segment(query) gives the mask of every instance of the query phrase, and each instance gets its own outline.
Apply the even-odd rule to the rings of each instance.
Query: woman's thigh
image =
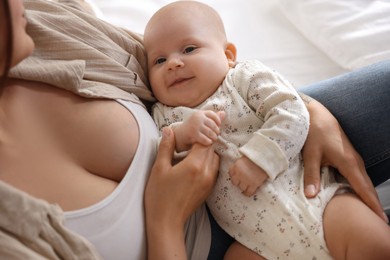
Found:
[[[374,184],[378,185],[386,180],[390,178],[390,73],[390,61],[383,61],[364,68],[329,79],[299,89],[299,91],[304,93],[316,99],[329,109],[338,120],[340,124],[350,139],[354,146],[364,159],[368,173]]]

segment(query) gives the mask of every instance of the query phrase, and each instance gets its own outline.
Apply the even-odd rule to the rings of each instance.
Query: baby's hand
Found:
[[[253,195],[260,186],[268,179],[268,175],[258,166],[246,157],[244,156],[235,161],[235,163],[231,166],[229,170],[229,174],[231,178],[232,184],[236,186],[241,190],[243,194],[249,197]]]
[[[216,141],[220,133],[220,129],[221,123],[226,113],[222,111],[216,112],[209,110],[204,111],[200,110],[195,112],[186,120],[178,127],[175,130],[176,139],[177,143],[178,150],[188,150],[194,143],[198,143],[206,146],[210,145]]]

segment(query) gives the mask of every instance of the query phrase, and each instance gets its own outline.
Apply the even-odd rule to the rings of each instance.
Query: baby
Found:
[[[253,259],[283,259],[319,259],[363,257],[378,250],[390,256],[390,241],[374,239],[380,234],[389,237],[390,231],[383,221],[351,193],[346,193],[348,185],[336,182],[334,173],[329,168],[323,168],[321,192],[314,199],[307,199],[303,192],[303,163],[299,155],[307,136],[309,125],[309,114],[298,93],[281,75],[255,60],[236,63],[236,47],[227,40],[222,20],[215,10],[208,6],[194,1],[178,1],[161,8],[147,24],[144,35],[144,43],[147,54],[150,84],[158,101],[153,108],[153,116],[160,129],[168,126],[173,129],[176,140],[176,151],[188,151],[195,142],[214,146],[221,159],[219,176],[214,190],[206,202],[219,225],[245,247],[236,244],[227,254],[227,259],[241,250],[253,250]],[[346,224],[340,231],[338,221],[362,224],[368,221],[378,223],[376,232],[367,234],[354,226]],[[347,212],[341,207],[345,203],[354,203],[359,214]]]

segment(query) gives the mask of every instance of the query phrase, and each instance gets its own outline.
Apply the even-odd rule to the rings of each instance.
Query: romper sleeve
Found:
[[[161,131],[164,126],[167,126],[167,124],[165,123],[163,111],[164,110],[163,105],[159,103],[155,103],[152,108],[152,116],[155,123],[161,135]]]
[[[158,145],[160,144],[161,140],[162,129],[165,127],[169,127],[173,129],[177,126],[182,123],[183,119],[183,114],[180,108],[174,108],[166,106],[161,103],[158,102],[153,105],[152,110],[152,117],[156,124],[160,134],[160,136],[158,140]],[[183,159],[188,153],[188,151],[177,152],[176,149],[174,153],[174,158],[177,159]]]
[[[162,129],[165,127],[169,127],[173,129],[177,125],[182,123],[183,119],[183,114],[179,107],[177,108],[169,107],[161,103],[158,102],[153,105],[152,110],[152,116],[157,126],[160,133],[161,134]]]
[[[279,74],[257,61],[249,61],[238,65],[237,70],[233,79],[235,87],[247,103],[260,119],[264,122],[261,128],[254,132],[252,136],[247,143],[240,147],[239,151],[251,160],[265,171],[271,180],[274,180],[278,175],[289,167],[289,161],[299,155],[307,136],[309,125],[309,114],[302,100],[294,88]]]

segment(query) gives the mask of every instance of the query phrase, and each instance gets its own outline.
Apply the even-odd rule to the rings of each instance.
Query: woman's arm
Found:
[[[308,137],[303,149],[303,154],[305,171],[305,193],[307,197],[314,197],[319,191],[320,173],[320,166],[331,166],[335,168],[347,179],[354,190],[367,205],[377,214],[383,219],[388,222],[387,218],[380,203],[375,189],[366,171],[363,160],[354,148],[347,137],[336,119],[322,104],[302,93],[301,95],[305,102],[310,114],[310,127]]]
[[[219,157],[215,154],[212,146],[204,146],[195,144],[186,157],[179,163],[173,166],[172,163],[172,158],[175,147],[174,135],[171,129],[164,128],[158,154],[146,187],[145,196],[146,228],[147,232],[148,252],[148,259],[187,259],[184,241],[184,226],[186,221],[193,213],[206,199],[215,183],[217,175],[219,163]]]

